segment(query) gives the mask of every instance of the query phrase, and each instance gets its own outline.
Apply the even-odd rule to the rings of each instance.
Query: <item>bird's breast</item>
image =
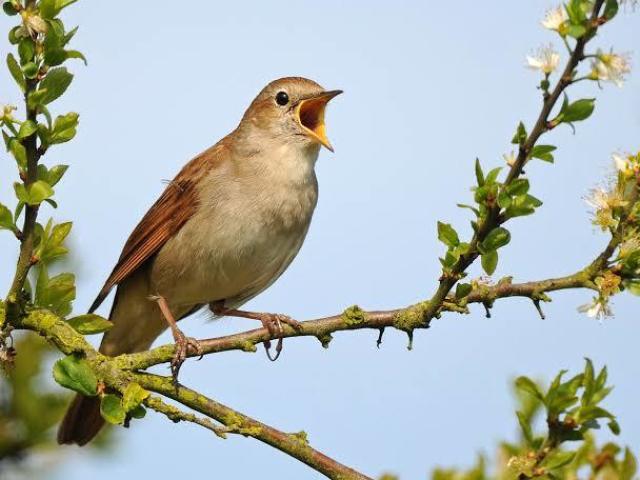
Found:
[[[178,304],[203,303],[224,299],[248,299],[260,292],[278,278],[297,254],[305,238],[317,200],[318,192],[314,168],[315,158],[301,157],[294,151],[284,148],[274,151],[262,158],[251,158],[252,165],[233,165],[211,172],[201,188],[199,209],[178,234],[163,247],[154,263],[152,281],[159,290],[167,290],[166,296]]]

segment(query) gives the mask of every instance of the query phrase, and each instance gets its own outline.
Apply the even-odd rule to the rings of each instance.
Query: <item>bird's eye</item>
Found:
[[[282,106],[286,105],[289,101],[289,97],[287,93],[285,91],[281,91],[277,93],[275,98],[278,105]]]

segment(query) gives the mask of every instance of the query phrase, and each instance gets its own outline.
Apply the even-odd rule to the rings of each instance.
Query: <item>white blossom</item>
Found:
[[[503,154],[503,158],[507,164],[507,165],[512,167],[515,163],[517,158],[513,150],[507,154]]]
[[[11,121],[13,120],[12,113],[14,111],[18,109],[15,106],[11,105],[3,105],[1,109],[0,116],[0,122]]]
[[[617,54],[612,52],[608,53],[604,53],[598,50],[597,56],[592,63],[592,68],[591,77],[596,80],[609,81],[620,87],[623,85],[626,75],[631,72],[630,57],[629,53],[621,54]]]
[[[540,48],[535,55],[527,56],[527,67],[534,70],[539,70],[547,75],[553,72],[558,66],[560,59],[560,55],[557,53],[552,45],[548,45]]]
[[[612,153],[612,159],[614,163],[616,169],[621,172],[627,174],[633,171],[633,167],[629,154]]]
[[[562,26],[568,19],[568,15],[563,5],[553,8],[549,9],[546,13],[544,18],[541,23],[547,29],[555,31],[559,31]]]
[[[582,305],[577,309],[581,313],[586,313],[588,317],[597,319],[601,321],[602,320],[607,317],[612,317],[613,313],[607,302],[605,300],[596,298],[591,302],[587,304]]]
[[[599,187],[592,190],[589,196],[585,198],[585,202],[590,206],[596,210],[607,209],[610,207],[610,194],[603,187]]]

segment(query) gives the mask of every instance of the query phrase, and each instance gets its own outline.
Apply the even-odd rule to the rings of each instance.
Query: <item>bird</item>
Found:
[[[170,327],[175,343],[175,354],[171,364],[175,382],[180,367],[189,353],[200,353],[199,342],[183,334],[176,322],[206,307],[215,316],[236,316],[258,320],[275,337],[285,322],[297,328],[300,324],[286,315],[238,310],[241,306],[273,284],[287,268],[299,251],[307,234],[319,195],[315,167],[322,146],[334,152],[326,132],[325,111],[328,102],[343,91],[326,90],[314,81],[300,77],[286,77],[269,82],[252,101],[235,130],[187,163],[171,181],[130,235],[115,266],[89,310],[93,313],[115,287],[116,291],[109,318],[113,325],[103,336],[99,351],[108,356],[145,351],[162,332]],[[69,406],[58,430],[58,443],[84,445],[93,439],[104,424],[100,411],[100,398],[77,394]],[[277,354],[282,346],[280,337]]]

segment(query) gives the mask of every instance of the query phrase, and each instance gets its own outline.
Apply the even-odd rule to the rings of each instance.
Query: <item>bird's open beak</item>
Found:
[[[334,90],[324,92],[318,95],[301,100],[296,107],[296,112],[298,120],[304,131],[307,135],[324,146],[329,150],[333,152],[333,148],[330,143],[327,137],[324,119],[326,106],[329,101],[336,96],[342,93],[342,90]]]

